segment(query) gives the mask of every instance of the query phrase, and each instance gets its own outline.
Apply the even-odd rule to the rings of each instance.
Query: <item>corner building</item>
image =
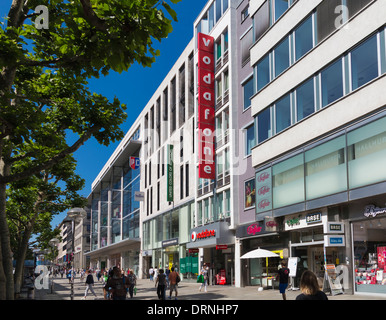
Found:
[[[382,1],[316,0],[276,1],[251,1],[250,12],[253,20],[254,42],[250,50],[251,62],[254,72],[254,94],[252,98],[252,115],[255,120],[256,145],[252,151],[252,164],[256,171],[256,215],[254,223],[261,227],[261,235],[252,239],[250,233],[240,231],[245,237],[243,246],[284,249],[283,253],[289,257],[298,257],[297,272],[293,279],[294,285],[298,284],[302,269],[311,269],[323,282],[325,266],[334,266],[345,272],[344,281],[345,292],[386,294],[385,260],[386,227],[385,223],[386,181],[385,161],[386,143],[386,96],[384,90],[386,82],[386,51],[385,42],[386,4]],[[253,275],[262,267],[249,265],[247,282],[254,282]],[[265,232],[268,223],[276,229],[272,232]]]

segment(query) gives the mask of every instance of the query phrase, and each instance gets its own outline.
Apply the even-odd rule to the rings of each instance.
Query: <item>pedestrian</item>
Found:
[[[281,262],[281,267],[278,272],[278,276],[277,277],[279,281],[279,292],[282,294],[283,300],[286,300],[286,293],[285,293],[288,286],[289,276],[289,270],[286,266],[285,260]]]
[[[152,266],[151,266],[149,270],[150,281],[154,281],[153,274],[154,276],[154,270]]]
[[[170,270],[168,266],[165,266],[165,271],[167,286],[168,289],[169,287],[169,280]]]
[[[101,271],[98,269],[96,272],[96,274],[98,282],[99,282],[102,276]]]
[[[174,267],[171,268],[171,273],[169,274],[170,290],[169,299],[171,299],[173,291],[174,289],[175,293],[175,300],[177,300],[178,292],[178,283],[180,282],[180,278]]]
[[[136,285],[136,281],[137,279],[132,269],[131,271],[130,269],[129,273],[128,278],[127,276],[129,287],[128,289],[129,293],[131,299],[132,297],[133,299],[134,289]]]
[[[108,279],[107,286],[109,290],[109,291],[112,295],[112,299],[115,300],[126,300],[127,289],[128,285],[128,281],[125,275],[122,275],[121,271],[118,267],[114,267],[112,276]]]
[[[156,279],[158,275],[158,270],[157,265],[154,269],[154,271],[153,275],[154,279]]]
[[[303,273],[300,280],[300,286],[301,294],[296,297],[296,300],[328,300],[328,299],[325,293],[320,290],[316,275],[311,271],[307,270],[303,272]]]
[[[85,293],[83,298],[82,299],[82,300],[86,300],[87,295],[89,290],[94,294],[96,300],[97,298],[97,296],[93,288],[94,283],[94,279],[91,270],[87,270],[86,275],[87,273],[86,282],[85,280],[86,288]]]
[[[203,287],[204,287],[205,292],[207,292],[208,279],[209,275],[208,276],[209,268],[205,263],[204,263],[200,273],[203,276],[204,282],[202,282],[200,287],[199,290],[200,292]]]
[[[166,276],[163,269],[160,269],[156,279],[155,287],[157,288],[157,294],[159,299],[161,300],[165,300],[165,296],[166,280]],[[158,283],[158,287],[157,285]]]

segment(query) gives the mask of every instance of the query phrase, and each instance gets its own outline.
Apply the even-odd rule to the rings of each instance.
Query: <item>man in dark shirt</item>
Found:
[[[285,299],[286,301],[286,295],[285,290],[286,290],[288,286],[289,274],[289,270],[286,266],[286,263],[283,261],[281,264],[282,268],[278,271],[279,283],[279,290],[282,295],[284,301]]]

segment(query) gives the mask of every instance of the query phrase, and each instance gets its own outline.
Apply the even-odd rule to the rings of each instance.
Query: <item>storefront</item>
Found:
[[[242,286],[261,286],[265,289],[278,288],[276,278],[281,260],[288,260],[288,233],[280,232],[284,229],[282,225],[283,219],[281,218],[275,219],[267,217],[263,221],[259,221],[243,225],[237,229],[236,236],[240,240],[242,247],[242,254],[246,253],[259,248],[267,250],[276,253],[279,257],[261,258],[257,258],[241,260],[241,282]]]
[[[234,265],[235,247],[234,249],[235,237],[234,232],[230,230],[227,222],[217,222],[212,224],[192,229],[190,232],[191,239],[187,246],[188,250],[199,249],[198,257],[199,267],[200,270],[204,263],[209,266],[209,284],[233,285],[235,277],[235,269]]]
[[[373,203],[363,206],[364,202],[356,203],[350,206],[352,222],[351,225],[353,253],[354,283],[356,293],[386,294],[386,207],[377,204],[384,204],[386,197],[382,197],[377,200],[372,198]]]

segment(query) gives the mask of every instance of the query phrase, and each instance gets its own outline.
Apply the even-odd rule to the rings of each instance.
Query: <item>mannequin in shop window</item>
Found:
[[[317,279],[316,275],[312,272],[308,270],[307,270],[305,271],[304,271],[301,277],[300,284],[300,289],[302,293],[301,294],[297,296],[296,300],[328,300],[328,299],[325,293],[320,290]]]

